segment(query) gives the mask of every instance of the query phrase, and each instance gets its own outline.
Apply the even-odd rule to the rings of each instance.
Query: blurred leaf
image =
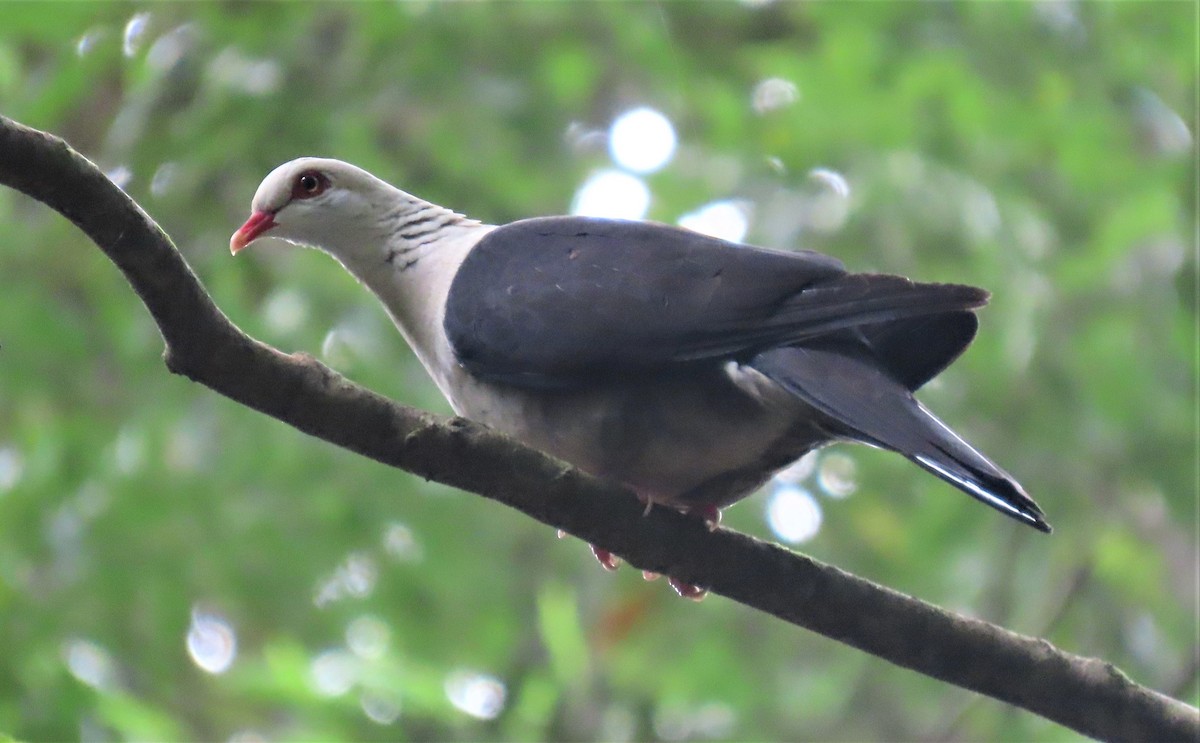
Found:
[[[542,640],[549,653],[551,665],[559,684],[565,687],[577,686],[586,678],[588,662],[586,641],[579,620],[576,592],[565,585],[551,583],[543,586],[538,596],[538,617]]]
[[[155,740],[177,740],[183,736],[179,726],[168,712],[156,708],[132,696],[126,694],[110,693],[101,695],[97,700],[97,711],[103,721],[128,739]]]

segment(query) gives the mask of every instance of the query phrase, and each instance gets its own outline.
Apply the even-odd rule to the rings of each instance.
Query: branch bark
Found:
[[[669,574],[904,667],[1023,708],[1089,736],[1107,739],[1200,740],[1200,714],[1195,708],[1137,684],[1109,663],[1066,653],[1044,640],[1023,636],[979,620],[962,617],[787,550],[729,530],[710,532],[696,520],[661,508],[646,515],[633,495],[462,418],[446,419],[400,405],[356,385],[307,355],[287,355],[244,334],[219,311],[168,237],[148,215],[97,168],[59,138],[0,117],[0,182],[48,205],[81,228],[120,269],[152,315],[164,338],[167,369],[309,434],[389,465],[490,498],[620,555],[637,568]]]

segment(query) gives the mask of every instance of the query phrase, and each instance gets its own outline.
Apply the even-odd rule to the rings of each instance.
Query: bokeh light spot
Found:
[[[14,488],[21,479],[24,469],[23,457],[15,447],[7,446],[0,446],[0,492],[5,492]]]
[[[849,217],[851,188],[848,181],[841,173],[827,168],[816,168],[809,171],[808,178],[806,220],[809,227],[820,232],[829,233],[841,228]]]
[[[831,169],[825,168],[814,168],[808,173],[809,178],[829,189],[837,196],[844,198],[848,198],[850,194],[850,187],[846,178],[840,173]]]
[[[787,467],[776,474],[774,479],[778,482],[785,484],[797,484],[808,478],[815,470],[819,455],[818,450],[809,452]]]
[[[119,189],[120,187],[123,191],[132,179],[132,172],[129,167],[123,165],[119,165],[105,172],[107,176]]]
[[[857,489],[856,468],[854,460],[846,454],[833,452],[822,456],[818,468],[817,480],[823,492],[834,498],[843,498],[849,496]]]
[[[350,554],[335,570],[332,576],[320,584],[314,599],[315,606],[322,608],[334,602],[347,598],[365,598],[373,592],[378,578],[378,570],[373,557],[361,552],[356,552]]]
[[[219,614],[199,609],[193,609],[191,622],[186,639],[188,652],[194,663],[203,670],[212,674],[221,674],[228,670],[236,657],[237,651],[236,633],[229,621]]]
[[[399,522],[392,522],[386,528],[383,538],[383,546],[386,553],[392,558],[399,562],[418,562],[423,558],[423,552],[421,546],[413,532],[406,524]]]
[[[799,90],[795,83],[782,78],[773,77],[762,80],[754,87],[751,98],[751,104],[754,111],[760,115],[795,104],[799,97]]]
[[[684,215],[678,221],[680,226],[699,233],[734,242],[742,242],[749,228],[748,205],[740,202],[725,200],[711,203]]]
[[[68,669],[73,676],[83,683],[97,689],[107,689],[114,686],[115,676],[114,662],[106,649],[91,641],[78,638],[72,638],[64,643],[62,653]]]
[[[263,314],[269,328],[274,332],[280,334],[289,334],[298,331],[307,323],[309,316],[308,302],[302,293],[292,288],[283,288],[273,292],[263,305]]]
[[[146,460],[146,439],[142,429],[132,426],[125,426],[119,431],[114,448],[114,457],[117,470],[123,474],[130,475],[137,473],[144,467]]]
[[[89,31],[80,37],[77,42],[75,48],[77,56],[84,57],[93,50],[105,34],[103,29]]]
[[[157,167],[151,179],[150,188],[151,194],[157,198],[162,198],[168,193],[178,176],[179,166],[173,162],[164,162]]]
[[[357,658],[342,649],[331,649],[318,654],[310,663],[310,679],[315,690],[324,697],[337,697],[346,694],[358,680],[360,673],[360,664]]]
[[[150,13],[140,12],[131,17],[124,27],[122,48],[125,57],[131,57],[135,55],[141,46],[150,18]]]
[[[1154,91],[1140,86],[1134,90],[1132,95],[1134,119],[1144,143],[1155,153],[1167,156],[1181,156],[1191,151],[1193,143],[1193,136],[1186,120],[1166,103]]]
[[[572,215],[636,220],[644,218],[649,208],[650,200],[650,191],[640,178],[621,171],[608,169],[593,173],[577,191],[571,210]]]
[[[778,487],[770,496],[767,503],[767,516],[768,524],[774,534],[783,541],[792,544],[803,543],[813,538],[818,532],[822,523],[822,512],[819,504],[806,489],[792,485]]]
[[[366,660],[375,660],[381,658],[387,651],[390,641],[390,628],[384,621],[372,615],[364,615],[356,618],[348,625],[345,635],[347,646],[355,655]]]
[[[158,38],[150,47],[147,53],[146,62],[150,68],[160,72],[165,72],[171,69],[182,60],[193,44],[193,37],[195,30],[191,24],[183,24]]]
[[[360,699],[360,705],[363,712],[371,721],[381,725],[389,725],[393,723],[399,718],[401,711],[400,705],[395,700],[373,693],[364,693]]]
[[[659,170],[669,162],[675,152],[677,140],[673,126],[668,118],[656,110],[646,107],[639,107],[623,113],[613,122],[609,135],[609,151],[615,163],[631,172],[647,174]]]
[[[656,710],[653,716],[653,729],[660,740],[675,741],[702,739],[727,739],[732,734],[736,718],[733,710],[729,705],[717,702],[710,702],[696,707],[686,707],[678,705],[666,705]]]
[[[492,676],[471,671],[456,671],[447,678],[444,687],[447,697],[454,706],[467,714],[480,719],[490,720],[498,716],[504,707],[506,696],[506,689],[503,683]]]

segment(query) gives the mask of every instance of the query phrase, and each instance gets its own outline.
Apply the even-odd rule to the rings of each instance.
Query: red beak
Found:
[[[231,254],[235,255],[261,235],[277,225],[273,218],[275,213],[267,211],[259,211],[253,213],[249,219],[234,233],[230,241]]]

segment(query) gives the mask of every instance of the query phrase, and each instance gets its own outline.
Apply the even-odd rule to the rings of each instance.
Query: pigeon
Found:
[[[598,477],[621,483],[645,501],[695,514],[715,526],[721,509],[750,494],[810,450],[844,440],[894,451],[981,502],[1042,532],[1051,531],[1042,511],[1016,480],[956,434],[913,397],[915,391],[951,364],[973,340],[988,292],[966,285],[916,282],[897,275],[849,272],[840,260],[812,251],[770,249],[734,243],[666,224],[575,216],[536,217],[494,227],[408,194],[354,165],[331,159],[305,157],[282,164],[265,177],[253,198],[251,215],[229,242],[234,255],[265,235],[328,252],[376,296],[456,413],[496,429]],[[593,547],[602,564],[614,568],[616,557]],[[702,594],[701,588],[672,582],[681,593]]]

